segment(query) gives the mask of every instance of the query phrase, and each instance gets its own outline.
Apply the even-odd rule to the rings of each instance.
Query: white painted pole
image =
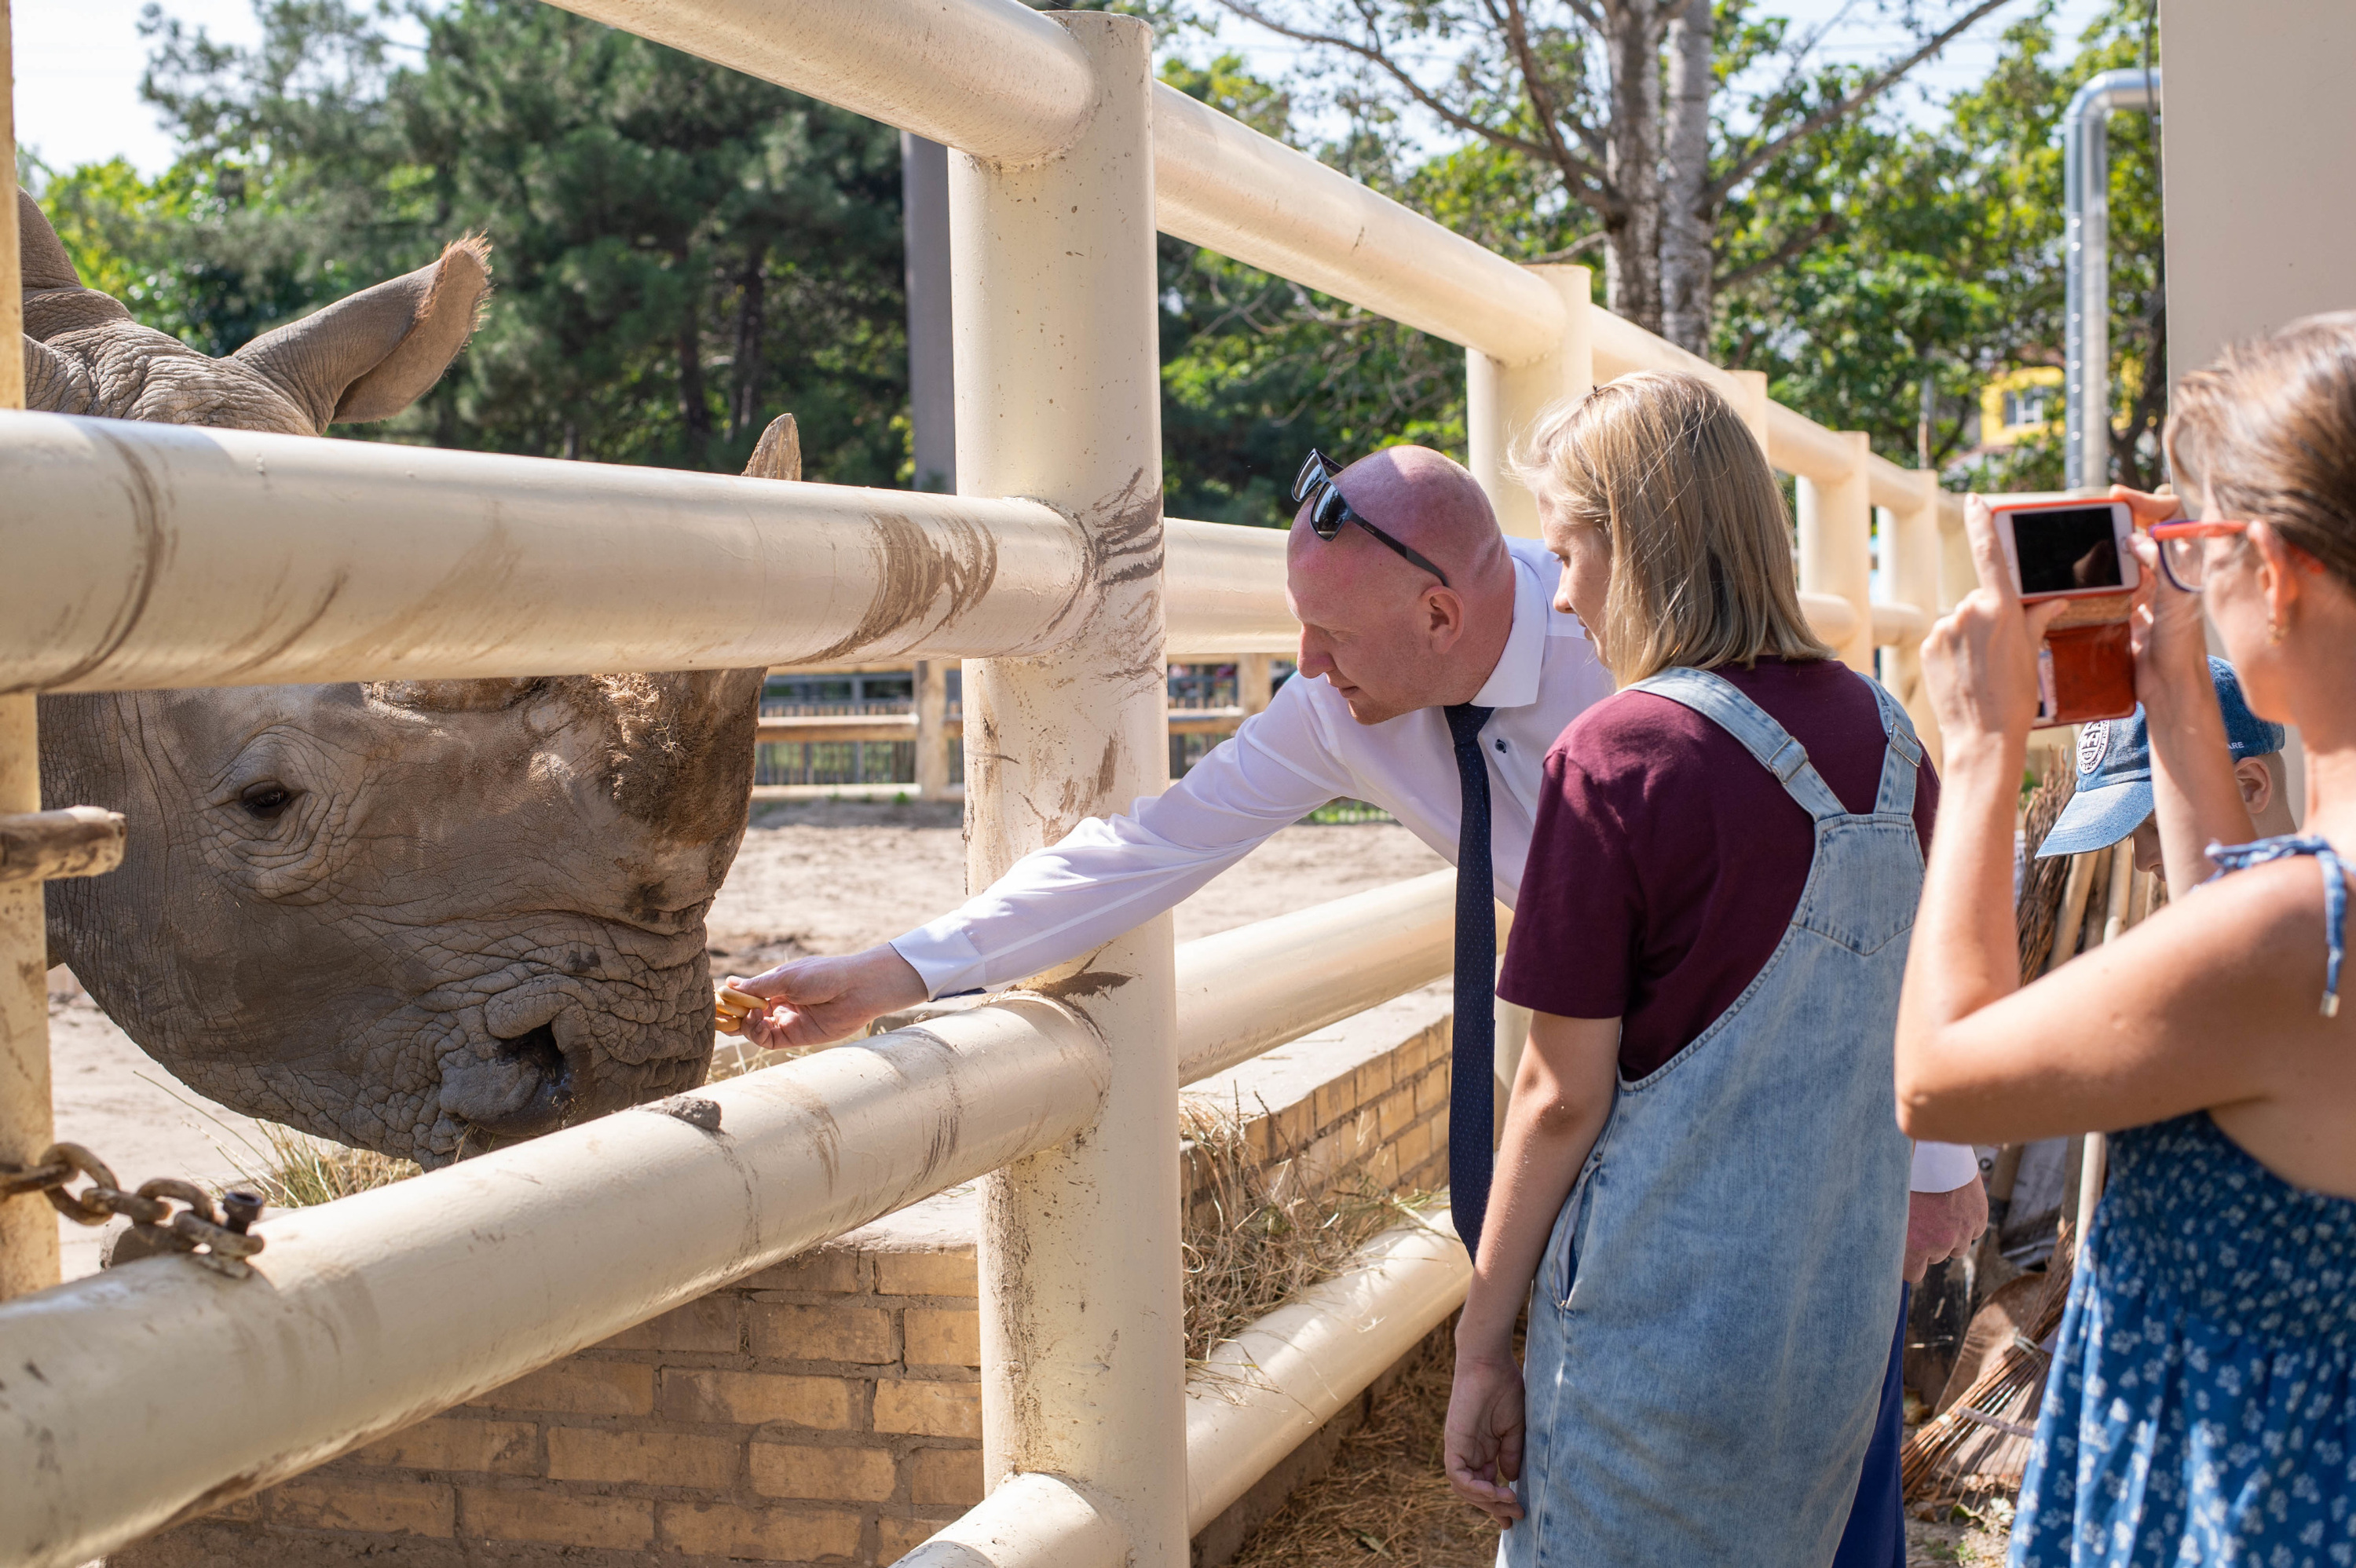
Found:
[[[1933,619],[1941,613],[1940,577],[1942,547],[1939,524],[1941,489],[1936,470],[1920,470],[1916,476],[1919,498],[1912,507],[1890,507],[1889,541],[1892,555],[1891,587],[1897,601],[1913,605]],[[1900,639],[1892,647],[1895,679],[1894,691],[1905,706],[1934,768],[1942,764],[1943,744],[1923,682],[1921,655],[1921,633]]]
[[[1855,625],[1835,649],[1851,667],[1869,675],[1874,671],[1870,596],[1870,505],[1867,467],[1869,440],[1864,432],[1837,432],[1837,438],[1847,446],[1852,461],[1848,471],[1836,480],[1801,476],[1797,480],[1800,587],[1804,592],[1826,593],[1847,601],[1857,615]]]
[[[1151,30],[1139,19],[1095,13],[1055,16],[1090,62],[1097,96],[1078,139],[1046,162],[1007,168],[953,155],[951,184],[959,485],[972,493],[1034,496],[1066,511],[1085,533],[1098,600],[1071,638],[1044,658],[968,662],[964,682],[969,872],[978,887],[1090,815],[1113,811],[1167,784]],[[1081,1011],[1117,1048],[1102,1120],[1067,1146],[1012,1164],[987,1180],[980,1246],[984,1469],[991,1486],[1026,1471],[1063,1476],[1120,1528],[1137,1568],[1183,1568],[1190,1552],[1184,1503],[1183,1317],[1177,1174],[1177,1073],[1172,923],[1165,913],[1038,983]]]
[[[42,882],[0,882],[0,1164],[29,1167],[53,1139]],[[12,29],[8,0],[0,0],[0,410],[24,407],[22,324],[13,110]],[[57,1284],[60,1268],[57,1213],[39,1194],[0,1200],[0,1300]],[[36,699],[30,693],[0,697],[0,816],[40,810]]]
[[[1535,497],[1511,474],[1509,462],[1514,447],[1547,409],[1562,399],[1582,396],[1593,385],[1593,354],[1590,327],[1591,275],[1584,266],[1542,265],[1525,269],[1543,280],[1562,304],[1562,327],[1551,347],[1536,357],[1510,365],[1475,347],[1466,350],[1468,465],[1488,496],[1504,531],[1510,536],[1537,538],[1538,527]]]
[[[1728,372],[1734,381],[1739,396],[1736,404],[1737,411],[1760,444],[1762,453],[1767,453],[1770,437],[1769,411],[1772,405],[1767,374],[1762,371],[1738,369]]]
[[[1247,653],[1237,658],[1237,701],[1246,717],[1265,710],[1272,699],[1272,655],[1266,653]]]
[[[914,703],[916,724],[916,792],[919,799],[942,799],[948,787],[946,660],[917,660],[914,667]]]

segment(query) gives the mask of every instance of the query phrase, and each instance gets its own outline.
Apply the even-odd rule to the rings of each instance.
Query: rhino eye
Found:
[[[273,820],[281,816],[293,804],[298,793],[275,780],[262,780],[248,785],[239,794],[239,803],[252,816],[261,820]]]

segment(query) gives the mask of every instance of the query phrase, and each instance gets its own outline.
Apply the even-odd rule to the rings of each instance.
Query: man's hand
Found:
[[[762,1050],[826,1044],[853,1036],[879,1016],[927,1000],[927,988],[912,966],[888,943],[851,955],[809,957],[783,964],[748,979],[728,976],[729,986],[772,1003],[766,1010],[750,1014],[744,1021],[744,1036]]]
[[[1912,1192],[1910,1196],[1908,1228],[1902,1275],[1909,1284],[1921,1285],[1931,1264],[1963,1254],[1986,1230],[1988,1217],[1987,1197],[1982,1180],[1976,1176],[1964,1186],[1944,1193]]]
[[[1444,1468],[1455,1494],[1502,1525],[1510,1525],[1524,1513],[1511,1485],[1519,1477],[1525,1434],[1525,1392],[1520,1370],[1510,1359],[1473,1358],[1460,1352],[1444,1424]]]

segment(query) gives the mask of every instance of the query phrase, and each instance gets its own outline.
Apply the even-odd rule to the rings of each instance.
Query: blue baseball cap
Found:
[[[2109,848],[2131,835],[2154,810],[2151,759],[2145,715],[2140,704],[2127,719],[2090,722],[2081,729],[2076,755],[2076,790],[2038,850],[2040,859]],[[2249,709],[2232,665],[2212,656],[2209,662],[2232,756],[2235,762],[2281,752],[2286,742],[2285,727],[2260,719]]]

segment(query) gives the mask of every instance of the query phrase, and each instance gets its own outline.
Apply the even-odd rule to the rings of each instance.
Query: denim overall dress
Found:
[[[1921,747],[1896,701],[1873,685],[1888,741],[1874,811],[1849,815],[1785,730],[1730,684],[1707,672],[1674,667],[1633,685],[1708,717],[1742,743],[1815,821],[1815,850],[1805,887],[1777,949],[1736,1002],[1663,1067],[1619,1085],[1613,1108],[1557,1221],[1533,1290],[1526,1353],[1526,1438],[1518,1494],[1526,1511],[1500,1544],[1504,1568],[1826,1568],[1841,1539],[1876,1418],[1901,1287],[1911,1149],[1894,1117],[1893,1040],[1900,985],[1923,870],[1912,811]]]

